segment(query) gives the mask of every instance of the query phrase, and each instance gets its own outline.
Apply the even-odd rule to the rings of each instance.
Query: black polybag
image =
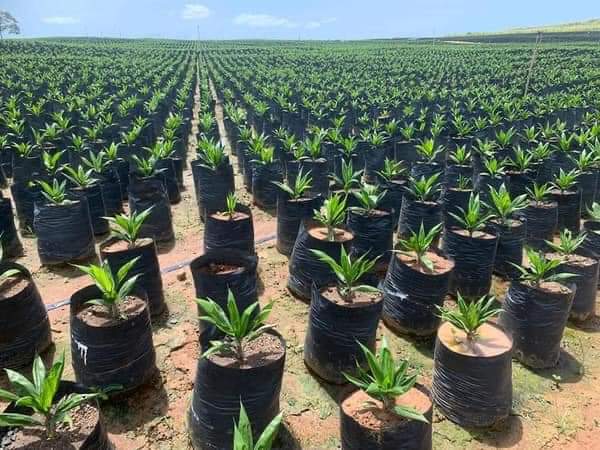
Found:
[[[347,226],[354,236],[351,248],[352,254],[358,257],[366,255],[368,259],[372,259],[379,258],[378,264],[387,265],[393,245],[393,219],[391,213],[384,211],[377,211],[370,215],[354,210],[349,210],[347,217]]]
[[[233,426],[239,420],[240,402],[243,404],[251,424],[251,428],[255,438],[261,434],[266,427],[279,412],[279,402],[285,358],[285,352],[281,357],[258,367],[242,368],[218,365],[209,358],[199,358],[188,420],[193,449],[210,450],[227,450],[233,448]],[[285,342],[281,336],[272,331],[270,332],[280,338],[285,350]]]
[[[291,199],[288,193],[284,191],[280,191],[278,196],[277,209],[277,234],[276,247],[279,252],[287,256],[291,255],[301,224],[303,221],[312,217],[314,211],[319,209],[323,201],[321,196],[310,198],[303,198],[295,200]]]
[[[0,273],[12,269],[19,270],[20,274],[28,281],[27,287],[11,297],[3,298],[0,302],[0,368],[18,369],[30,365],[35,356],[41,353],[48,348],[52,341],[50,325],[46,309],[29,271],[22,266],[11,262],[0,262]]]
[[[562,292],[547,292],[518,281],[513,281],[506,295],[499,321],[500,325],[511,335],[514,341],[515,357],[524,364],[533,368],[547,368],[555,366],[560,356],[560,345],[566,323],[568,319],[576,287],[570,286]]]
[[[448,291],[451,269],[440,273],[424,273],[409,266],[400,260],[398,256],[393,255],[382,287],[384,301],[382,317],[387,326],[397,332],[406,333],[421,336],[426,336],[435,333],[440,323],[439,313],[436,306],[442,306]]]
[[[574,233],[578,233],[580,229],[581,207],[581,191],[578,189],[574,191],[567,191],[563,192],[557,191],[551,191],[551,199],[556,202],[558,206],[558,210],[557,231],[561,231],[566,228],[567,229]]]
[[[357,306],[337,304],[325,298],[317,286],[313,283],[308,323],[305,339],[304,350],[304,361],[318,376],[332,383],[341,384],[347,381],[342,372],[354,374],[359,363],[362,367],[366,364],[366,360],[358,342],[373,351],[375,350],[377,329],[383,305],[381,298],[372,303],[364,303]]]
[[[157,243],[164,242],[169,242],[174,240],[174,235],[170,204],[166,189],[161,178],[155,177],[140,178],[134,175],[130,177],[129,192],[129,203],[130,211],[139,213],[153,206],[153,209],[142,226],[140,232],[140,237],[148,237],[154,239]]]
[[[526,222],[519,220],[511,220],[511,225],[504,224],[494,221],[490,222],[489,227],[490,232],[498,236],[498,244],[494,264],[494,272],[499,275],[505,278],[511,279],[519,276],[520,272],[514,265],[522,266],[523,253],[523,249],[526,238],[526,232],[527,226]]]
[[[203,221],[207,212],[216,212],[226,210],[226,202],[227,194],[235,191],[233,169],[233,167],[228,163],[214,170],[203,165],[201,160],[194,160],[191,164],[196,192],[196,198],[200,216]]]
[[[98,182],[85,188],[80,188],[72,190],[75,197],[79,199],[85,198],[89,208],[90,220],[94,234],[95,235],[101,235],[109,232],[109,226],[108,222],[105,218],[107,215],[103,196],[102,187]]]
[[[269,209],[275,208],[277,203],[277,196],[279,188],[273,182],[283,182],[283,171],[279,163],[264,164],[254,163],[252,170],[252,188],[253,200],[256,205],[262,208]]]
[[[23,248],[18,236],[15,224],[11,202],[9,198],[0,198],[0,239],[5,258],[12,258],[21,256],[23,252]]]
[[[555,202],[544,203],[543,206],[537,206],[533,201],[530,205],[520,212],[520,216],[526,221],[526,245],[536,250],[548,251],[548,246],[545,241],[552,241],[555,232],[557,227],[558,215],[558,208]]]
[[[317,287],[321,287],[333,283],[336,279],[335,273],[330,269],[328,265],[321,261],[313,254],[311,250],[321,250],[333,258],[338,262],[341,252],[342,244],[348,253],[352,243],[352,239],[342,242],[333,242],[316,239],[307,232],[315,225],[305,220],[301,225],[296,242],[292,251],[289,263],[289,275],[287,285],[288,289],[296,296],[307,301],[311,298],[311,294],[312,284],[315,283]]]
[[[37,236],[37,247],[41,263],[45,265],[58,264],[89,259],[95,255],[95,249],[93,233],[89,215],[89,210],[86,198],[82,197],[81,199],[68,204],[56,205],[45,203],[35,203],[34,220],[34,229]]]
[[[403,201],[400,213],[398,227],[398,238],[405,239],[411,236],[411,232],[418,233],[422,224],[423,224],[425,232],[429,232],[433,228],[442,222],[442,205],[438,202],[424,202],[415,200],[409,195],[405,195]]]
[[[156,362],[149,311],[147,306],[140,313],[110,326],[103,327],[91,326],[82,321],[77,315],[85,306],[86,301],[101,298],[101,293],[95,285],[91,285],[77,291],[71,296],[70,309],[71,347],[72,362],[76,380],[84,386],[105,388],[110,385],[121,385],[120,393],[127,393],[145,384],[156,372]],[[135,288],[130,295],[137,297],[148,303],[145,292],[139,288]]]
[[[206,216],[204,233],[203,246],[205,252],[223,249],[235,249],[254,254],[255,252],[253,218],[251,209],[244,205],[238,204],[236,207],[236,212],[245,214],[248,217],[239,218],[235,220],[224,220],[215,218],[210,214]]]
[[[220,249],[216,251],[210,251],[194,259],[190,264],[190,269],[194,284],[196,298],[204,299],[209,298],[226,310],[229,289],[235,298],[239,311],[243,311],[252,304],[258,301],[257,284],[257,269],[258,261],[257,257],[238,250]],[[217,330],[215,326],[204,321],[200,321],[199,331],[202,348],[206,348],[210,341],[221,337],[222,333]],[[220,264],[238,267],[235,271],[228,273],[212,273],[203,269],[207,268],[212,264]]]
[[[432,380],[432,396],[435,404],[442,414],[453,422],[465,427],[485,427],[490,426],[509,415],[512,405],[512,350],[494,356],[476,357],[455,352],[448,348],[437,338],[435,343],[433,375]]]

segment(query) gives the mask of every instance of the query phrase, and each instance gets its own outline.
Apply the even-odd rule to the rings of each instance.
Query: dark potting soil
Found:
[[[564,294],[570,292],[570,289],[566,286],[560,283],[556,282],[542,282],[538,288],[539,290],[553,294]]]
[[[73,450],[81,448],[84,441],[93,431],[99,419],[99,412],[96,408],[88,404],[84,404],[71,411],[70,416],[73,422],[72,427],[67,424],[63,424],[57,427],[57,436],[51,440],[47,440],[45,434],[45,429],[42,427],[27,427],[12,430],[8,432],[0,443],[0,448],[8,450]]]
[[[321,294],[328,300],[335,304],[351,308],[361,307],[362,305],[377,303],[382,301],[382,293],[356,292],[353,297],[351,303],[342,298],[336,287],[328,287],[321,291]]]
[[[4,281],[0,286],[0,300],[12,298],[26,289],[29,285],[30,281],[26,278],[22,276],[14,276]]]
[[[328,241],[327,234],[327,227],[317,227],[309,230],[308,233],[314,238],[323,241]],[[352,235],[349,231],[335,228],[334,234],[335,242],[346,242],[352,239]]]
[[[123,251],[143,246],[148,244],[153,240],[150,238],[140,238],[142,239],[137,239],[132,247],[130,247],[128,242],[121,240],[116,241],[102,248],[102,251],[108,253],[114,253]]]
[[[245,267],[231,265],[214,263],[210,263],[209,265],[201,267],[199,270],[201,272],[216,275],[224,275],[228,274],[239,273],[243,271]]]
[[[268,364],[281,358],[285,351],[281,340],[278,336],[268,333],[263,333],[257,338],[249,342],[246,342],[244,346],[244,359],[241,363],[234,355],[224,354],[216,354],[209,356],[210,360],[219,366],[244,369],[260,367]]]
[[[397,257],[406,265],[416,271],[427,274],[441,274],[449,272],[453,269],[454,265],[452,261],[432,252],[427,252],[426,257],[433,263],[433,269],[432,271],[421,265],[417,265],[417,260],[415,256],[402,253],[396,253]]]
[[[94,327],[109,327],[117,324],[125,320],[121,318],[115,319],[113,318],[106,307],[99,305],[87,304],[77,314],[78,318],[89,326]],[[132,296],[127,296],[119,305],[119,311],[122,316],[126,318],[134,317],[142,313],[146,305],[146,302],[139,298]]]
[[[478,329],[477,336],[471,340],[467,339],[466,333],[447,322],[438,329],[438,338],[442,344],[455,353],[467,356],[478,357],[494,357],[507,352],[512,348],[512,341],[504,331],[497,326],[490,323],[485,323]]]
[[[341,407],[346,415],[350,416],[363,427],[376,431],[392,427],[396,424],[409,420],[392,412],[385,410],[381,402],[371,397],[361,390],[357,390],[343,401]],[[415,408],[420,413],[425,414],[431,407],[431,401],[428,395],[418,389],[414,388],[402,395],[396,398],[396,405]]]
[[[249,218],[249,215],[245,213],[241,212],[235,212],[231,217],[228,213],[224,212],[219,212],[211,215],[211,217],[217,220],[224,221],[234,221],[245,220]]]

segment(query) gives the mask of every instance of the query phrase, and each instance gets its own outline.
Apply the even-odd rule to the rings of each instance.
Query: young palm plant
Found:
[[[88,266],[73,265],[91,277],[101,294],[100,298],[87,301],[86,304],[98,305],[106,308],[113,319],[117,319],[122,318],[119,308],[120,305],[132,291],[137,280],[140,275],[136,275],[127,279],[127,276],[131,269],[138,261],[140,257],[137,257],[124,264],[118,271],[115,278],[107,261],[105,261],[99,266],[92,264]]]
[[[288,184],[274,181],[272,182],[276,185],[289,195],[292,199],[297,200],[301,198],[307,190],[311,188],[312,183],[311,170],[304,174],[302,169],[300,169],[293,185]]]
[[[488,205],[490,208],[495,218],[498,219],[501,224],[506,225],[510,225],[510,220],[514,219],[514,214],[528,206],[528,202],[527,195],[525,194],[520,195],[512,199],[505,185],[503,183],[498,190],[497,190],[490,186],[490,193],[491,205]]]
[[[471,341],[477,337],[478,329],[489,320],[500,313],[502,309],[495,306],[496,299],[493,296],[488,298],[485,296],[474,302],[468,302],[462,297],[460,293],[457,293],[457,309],[452,309],[436,305],[441,319],[450,323],[456,328],[465,332],[467,339]]]
[[[327,237],[328,241],[334,241],[336,236],[336,227],[337,227],[344,223],[346,216],[346,198],[340,195],[333,195],[324,201],[323,207],[319,210],[314,210],[314,219],[327,228]]]
[[[271,450],[274,441],[277,435],[282,419],[282,413],[278,414],[267,426],[262,433],[258,440],[254,443],[251,425],[245,409],[242,403],[240,401],[240,415],[238,423],[234,425],[234,433],[233,450]]]
[[[253,303],[240,313],[233,294],[229,289],[226,311],[218,304],[209,298],[195,300],[204,314],[199,318],[213,325],[225,335],[223,339],[210,342],[210,348],[201,356],[205,358],[216,353],[234,355],[241,364],[245,359],[245,346],[272,328],[265,323],[272,310],[273,304],[268,304],[257,313],[258,302]]]
[[[371,215],[386,195],[386,191],[380,191],[378,186],[365,183],[360,190],[353,193],[360,205],[360,206],[350,208],[351,210],[360,212],[366,215]]]
[[[57,179],[53,179],[52,184],[49,183],[43,180],[40,180],[37,182],[41,188],[41,194],[51,203],[57,205],[61,205],[65,204],[69,201],[67,198],[66,179],[59,183]]]
[[[94,185],[98,180],[92,176],[94,170],[90,169],[86,170],[80,165],[76,170],[69,166],[65,166],[65,177],[78,187],[81,188],[86,188]]]
[[[531,249],[526,249],[527,258],[529,262],[529,267],[525,267],[518,265],[514,265],[520,271],[520,280],[534,287],[540,287],[542,283],[555,282],[560,282],[577,276],[569,273],[557,273],[556,271],[562,262],[560,259],[551,259],[546,257],[543,252],[537,252]]]
[[[334,175],[333,174],[332,178],[337,186],[347,195],[356,187],[359,186],[363,171],[354,171],[353,165],[351,161],[342,160],[341,165],[341,169],[340,176]]]
[[[32,382],[19,373],[9,369],[4,369],[14,392],[0,389],[0,399],[11,402],[18,406],[31,409],[31,414],[15,413],[0,413],[0,427],[19,427],[23,426],[42,427],[45,431],[45,439],[54,439],[57,434],[57,429],[59,425],[72,423],[71,413],[80,406],[91,400],[105,396],[105,392],[98,392],[86,394],[69,394],[57,400],[56,398],[64,370],[64,352],[47,372],[40,355],[35,357],[32,370],[33,374]]]
[[[357,364],[357,372],[355,376],[343,373],[344,377],[351,383],[361,389],[371,397],[381,402],[384,409],[406,419],[414,420],[429,423],[423,414],[410,407],[396,404],[396,398],[410,391],[416,385],[417,374],[408,374],[408,361],[404,360],[397,364],[388,346],[387,340],[384,336],[379,351],[375,354],[362,344],[358,343],[365,356],[368,366],[368,371]],[[377,407],[373,402],[366,406]]]
[[[356,292],[377,293],[381,292],[377,288],[361,283],[361,279],[374,268],[378,258],[371,260],[367,259],[367,254],[353,260],[342,245],[339,263],[323,251],[312,249],[311,251],[319,260],[328,265],[335,274],[338,280],[337,291],[341,298],[346,302],[351,303],[354,299]]]
[[[129,214],[118,214],[113,217],[104,217],[112,224],[112,235],[120,240],[127,242],[129,248],[134,248],[141,228],[143,224],[152,211],[154,206],[152,206],[141,212],[132,212]]]
[[[545,241],[547,245],[557,253],[563,257],[567,257],[571,255],[575,254],[576,250],[582,245],[586,238],[586,233],[579,233],[578,235],[574,235],[571,230],[567,229],[563,229],[560,233],[559,238],[559,242],[555,243],[550,241]]]
[[[440,174],[436,173],[427,178],[423,175],[420,179],[411,178],[407,190],[416,200],[424,202],[435,201],[441,189],[438,180]]]
[[[482,230],[493,215],[488,213],[487,214],[482,211],[480,198],[478,194],[471,193],[468,204],[467,209],[460,207],[456,207],[460,210],[461,214],[449,213],[452,217],[458,221],[463,228],[469,232],[469,236],[473,237],[474,232]]]
[[[400,240],[399,245],[401,249],[399,252],[408,256],[416,258],[416,263],[419,268],[423,268],[431,272],[434,270],[434,265],[427,255],[427,254],[433,243],[442,229],[442,224],[439,224],[432,228],[427,233],[425,230],[422,222],[418,233],[413,231],[408,239]]]

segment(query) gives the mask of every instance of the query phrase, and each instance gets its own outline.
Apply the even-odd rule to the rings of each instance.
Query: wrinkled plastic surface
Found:
[[[425,423],[413,420],[409,421],[401,419],[392,424],[388,423],[386,427],[381,429],[379,433],[374,433],[372,429],[363,426],[350,415],[346,414],[343,408],[340,409],[341,450],[432,450],[432,427],[433,407],[423,414],[428,419],[429,423]],[[424,387],[416,385],[415,388],[428,393]]]
[[[552,200],[556,202],[558,206],[557,225],[557,230],[562,230],[566,228],[574,233],[578,233],[580,229],[581,205],[581,190],[576,190],[578,191],[560,193],[558,190],[551,193]]]
[[[302,222],[312,217],[314,209],[319,209],[323,201],[321,196],[309,199],[290,200],[289,195],[282,191],[278,194],[277,213],[277,235],[276,246],[278,251],[287,256],[291,255]]]
[[[40,188],[36,185],[31,187],[23,182],[15,182],[10,186],[12,197],[15,203],[15,207],[18,220],[19,229],[23,232],[32,232],[34,228],[34,202],[41,199]]]
[[[583,321],[595,315],[596,307],[596,299],[599,271],[599,264],[597,259],[593,258],[589,258],[583,265],[565,262],[557,268],[557,273],[569,273],[577,275],[568,281],[576,286],[570,314],[571,318],[579,321]]]
[[[174,235],[171,211],[169,200],[163,181],[159,178],[139,178],[133,175],[130,179],[129,190],[129,204],[130,210],[140,213],[152,206],[154,207],[152,211],[142,226],[140,232],[140,237],[148,237],[153,239],[157,242],[169,242],[174,240]]]
[[[90,219],[94,235],[102,235],[109,232],[109,226],[108,221],[104,218],[107,216],[101,184],[97,183],[84,189],[78,189],[72,190],[77,199],[85,198],[89,208]]]
[[[442,251],[456,264],[450,278],[449,292],[455,295],[459,291],[463,296],[478,297],[488,294],[491,287],[494,264],[498,241],[496,236],[489,239],[471,238],[467,235],[457,233],[456,229],[446,230],[442,244]]]
[[[206,215],[203,244],[205,252],[223,249],[235,249],[250,253],[255,253],[253,218],[251,209],[244,205],[237,205],[236,211],[247,215],[247,217],[234,220],[220,220],[210,215]]]
[[[201,161],[195,159],[191,164],[196,194],[196,198],[200,216],[203,220],[207,212],[216,212],[226,210],[226,200],[227,194],[235,191],[234,182],[233,168],[229,163],[223,166],[214,171],[202,165]]]
[[[242,311],[252,304],[258,301],[257,284],[257,273],[258,257],[240,251],[222,249],[215,251],[211,251],[194,259],[190,264],[190,269],[194,284],[196,298],[210,298],[225,309],[227,304],[228,291],[231,290],[239,310]],[[209,342],[221,336],[215,326],[201,320],[199,329],[201,345],[205,347]],[[222,273],[214,273],[207,270],[212,264],[237,267],[234,271]]]
[[[558,211],[557,204],[553,202],[546,207],[536,207],[533,203],[522,211],[521,216],[526,220],[526,244],[533,249],[546,251],[549,250],[548,246],[545,241],[552,241],[557,226],[558,218]]]
[[[440,203],[436,202],[426,202],[416,201],[409,195],[405,195],[400,213],[398,227],[399,238],[409,238],[411,231],[418,232],[422,222],[426,232],[427,232],[442,222],[442,207]]]
[[[314,227],[315,225],[305,220],[301,225],[298,236],[291,255],[289,263],[289,274],[287,286],[290,291],[296,296],[307,301],[311,298],[311,292],[313,283],[320,287],[333,283],[336,279],[334,272],[330,269],[328,265],[320,261],[311,251],[312,249],[321,250],[336,260],[339,260],[342,244],[349,253],[352,243],[352,239],[343,243],[325,241],[314,238],[308,231]]]
[[[326,298],[322,294],[317,286],[313,284],[308,323],[304,347],[304,361],[318,376],[332,383],[342,384],[347,381],[341,372],[355,373],[357,364],[364,365],[366,361],[363,353],[357,342],[374,351],[376,342],[376,332],[383,305],[382,300],[353,307],[334,303]]]
[[[285,352],[280,358],[258,367],[245,368],[227,367],[221,366],[206,358],[199,359],[188,419],[192,444],[194,449],[209,450],[224,450],[232,449],[233,441],[233,425],[239,420],[240,402],[242,402],[248,415],[255,440],[279,412],[279,402],[285,358]],[[285,350],[285,343],[279,335],[282,342]]]
[[[1,243],[4,253],[4,258],[13,258],[22,255],[23,251],[22,245],[19,239],[14,220],[12,205],[9,198],[0,198],[0,227]]]
[[[382,317],[388,327],[397,332],[411,334],[419,336],[425,336],[434,334],[438,327],[440,322],[436,305],[441,306],[447,293],[451,274],[451,270],[437,274],[424,273],[408,266],[396,256],[392,256],[391,261],[382,288],[384,301]]]
[[[273,182],[283,182],[283,171],[279,163],[268,164],[266,165],[255,163],[252,169],[252,190],[253,200],[256,205],[262,208],[268,209],[272,209],[276,207],[279,188]]]
[[[444,189],[442,196],[442,200],[444,220],[444,224],[445,228],[461,227],[460,222],[449,213],[452,213],[462,218],[462,213],[459,207],[466,211],[468,207],[468,203],[472,192],[471,190]]]
[[[156,168],[162,170],[160,174],[166,189],[170,204],[178,204],[181,200],[181,196],[178,183],[173,161],[170,159],[159,159],[156,164]]]
[[[447,348],[438,338],[435,343],[433,375],[432,380],[432,397],[437,409],[445,416],[453,422],[462,426],[473,427],[487,427],[505,418],[510,414],[512,403],[512,351],[508,351],[492,357],[474,357],[457,353]]]
[[[85,260],[94,256],[95,252],[93,233],[86,198],[66,205],[51,205],[36,202],[34,214],[34,227],[37,238],[38,254],[43,265],[59,264],[68,262]]]
[[[519,276],[520,272],[513,264],[522,265],[523,253],[523,248],[526,238],[526,232],[527,226],[525,221],[513,221],[511,226],[505,225],[495,222],[491,222],[489,226],[490,232],[498,235],[498,243],[496,255],[494,263],[494,272],[499,275],[505,278],[512,279]]]
[[[52,342],[50,325],[46,310],[38,290],[29,273],[23,266],[5,261],[0,264],[0,273],[10,269],[18,269],[28,282],[27,287],[20,292],[8,298],[3,298],[0,302],[0,368],[18,369],[31,364],[35,356],[43,352]]]
[[[71,297],[70,310],[71,344],[72,362],[76,380],[87,387],[106,387],[112,384],[123,386],[119,393],[129,392],[145,384],[156,372],[155,356],[149,310],[146,306],[140,313],[107,327],[93,327],[82,321],[77,315],[87,301],[98,298],[102,295],[96,286],[92,285],[76,291]],[[131,294],[147,302],[144,291],[136,288]]]
[[[164,297],[162,280],[155,243],[151,241],[139,243],[135,247],[117,251],[106,252],[103,249],[118,241],[118,239],[111,238],[100,245],[100,252],[102,260],[107,261],[112,271],[115,275],[122,266],[135,258],[139,258],[136,263],[129,272],[128,277],[139,275],[135,285],[141,288],[146,292],[151,317],[155,317],[161,314],[166,307]]]
[[[381,189],[386,191],[386,193],[379,205],[379,208],[392,214],[393,224],[394,231],[397,227],[405,190],[406,180],[395,180],[390,182],[384,182],[382,181],[380,185]]]
[[[378,211],[378,214],[369,215],[356,211],[349,211],[347,218],[347,226],[354,236],[351,247],[353,255],[359,256],[368,255],[369,260],[379,257],[378,264],[382,263],[387,264],[393,244],[393,220],[392,215],[388,212]]]
[[[560,353],[560,344],[571,307],[575,288],[573,284],[567,292],[551,293],[537,289],[517,281],[513,281],[506,295],[499,321],[500,325],[514,338],[515,357],[525,365],[534,368],[547,368],[554,367],[558,361]]]

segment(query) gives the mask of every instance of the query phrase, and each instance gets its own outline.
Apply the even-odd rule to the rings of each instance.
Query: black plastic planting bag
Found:
[[[128,192],[129,180],[129,176],[130,170],[129,161],[120,158],[110,163],[110,166],[117,174],[121,191],[121,197],[123,200],[127,198]]]
[[[416,162],[411,169],[411,176],[417,179],[424,177],[427,179],[436,174],[440,174],[440,181],[442,180],[441,176],[444,171],[444,167],[438,163]]]
[[[262,208],[269,209],[275,208],[277,203],[277,196],[279,188],[273,182],[283,182],[283,173],[280,163],[264,164],[254,163],[252,171],[252,188],[253,200],[256,205]]]
[[[460,217],[462,217],[461,207],[463,211],[467,210],[469,201],[472,191],[470,190],[459,190],[454,188],[444,189],[442,196],[442,200],[444,223],[445,228],[461,227],[460,222],[451,215],[451,213]]]
[[[529,171],[523,172],[509,172],[507,176],[509,181],[508,183],[509,187],[509,192],[512,199],[516,197],[527,193],[527,188],[530,188],[534,181],[533,173]]]
[[[234,180],[233,167],[228,163],[214,170],[204,166],[200,160],[194,160],[191,164],[196,192],[196,196],[200,217],[204,220],[206,212],[214,212],[226,210],[226,200],[227,194],[235,191]]]
[[[107,217],[112,217],[115,215],[123,212],[122,193],[118,175],[115,170],[108,170],[103,173],[103,178],[100,183],[101,183],[102,197],[103,199]]]
[[[174,240],[174,235],[170,204],[164,183],[161,179],[156,177],[146,178],[139,178],[134,175],[131,177],[129,187],[129,204],[130,210],[139,213],[153,206],[153,210],[144,223],[141,228],[140,237],[149,237],[153,239],[157,242],[169,242]]]
[[[356,373],[357,363],[364,367],[366,360],[364,354],[357,342],[359,342],[374,352],[376,343],[376,332],[384,301],[380,299],[372,303],[364,303],[356,306],[337,304],[325,298],[317,286],[313,284],[308,323],[305,340],[304,351],[304,359],[306,364],[320,377],[332,383],[341,384],[347,381],[341,372]]]
[[[87,201],[84,197],[79,200],[68,204],[58,205],[43,203],[35,203],[34,220],[34,229],[37,236],[37,246],[40,259],[43,265],[59,264],[89,259],[95,255],[94,240]]]
[[[302,221],[311,218],[314,210],[319,209],[323,201],[323,197],[308,198],[304,198],[296,200],[290,199],[290,195],[283,191],[280,191],[278,196],[277,209],[277,235],[276,246],[278,251],[287,256],[291,255]]]
[[[115,275],[122,266],[135,258],[139,258],[129,272],[128,277],[139,275],[135,285],[144,290],[147,296],[150,314],[153,317],[160,315],[166,307],[164,297],[163,286],[160,269],[155,243],[149,239],[145,242],[139,239],[136,246],[118,251],[112,251],[108,252],[103,250],[119,240],[115,238],[111,238],[100,245],[100,253],[103,261],[107,261],[112,271]]]
[[[595,200],[595,196],[597,188],[598,178],[598,173],[595,169],[594,171],[586,172],[588,171],[581,172],[577,178],[577,184],[581,192],[581,211],[585,212],[592,207]]]
[[[328,197],[329,189],[328,164],[328,160],[321,158],[316,160],[309,159],[301,161],[300,167],[301,165],[304,175],[310,172],[310,176],[312,179],[311,186],[305,194],[312,197],[320,195],[324,197]],[[290,183],[293,183],[293,180],[289,180]]]
[[[258,301],[257,284],[257,273],[258,257],[236,250],[220,249],[216,251],[211,251],[194,259],[190,265],[195,291],[196,298],[209,298],[219,304],[225,310],[228,298],[228,291],[231,290],[239,310],[242,311],[252,304]],[[221,334],[214,325],[201,321],[199,330],[201,344],[205,349],[210,341],[219,338]],[[215,273],[210,270],[212,266],[228,266],[235,267],[235,270],[222,273]]]
[[[523,249],[526,238],[526,223],[514,219],[510,225],[501,224],[496,222],[491,222],[489,226],[489,231],[498,236],[498,243],[494,265],[494,272],[505,278],[511,279],[519,276],[520,272],[514,265],[522,265],[523,253]]]
[[[567,191],[563,192],[557,191],[552,191],[551,196],[552,200],[556,202],[558,206],[558,211],[557,230],[561,231],[566,228],[574,233],[578,233],[580,229],[581,207],[581,192],[578,188],[576,191]]]
[[[486,173],[482,173],[476,178],[475,183],[476,191],[479,193],[481,201],[491,205],[492,202],[490,193],[490,189],[494,188],[497,192],[503,184],[510,190],[509,182],[507,177],[492,177]]]
[[[233,449],[233,426],[239,420],[240,402],[243,404],[251,423],[251,428],[255,437],[259,435],[279,412],[279,401],[285,358],[285,352],[281,357],[258,367],[244,368],[221,366],[206,358],[198,359],[197,372],[188,419],[192,444],[194,449],[209,450],[218,450]],[[285,350],[285,343],[281,337],[277,335],[281,340]]]
[[[93,400],[92,403],[99,413],[98,418],[90,433],[86,435],[82,435],[77,437],[80,442],[77,448],[79,450],[114,450],[115,448],[110,441],[108,437],[107,430],[103,422],[100,408],[96,401]],[[60,400],[66,396],[74,393],[81,394],[88,394],[92,392],[85,387],[69,381],[61,381],[54,400]],[[30,415],[32,409],[22,406],[17,406],[12,402],[2,413],[14,413]],[[0,427],[0,443],[4,440],[10,432],[12,428],[6,427]]]
[[[11,202],[9,198],[0,198],[0,241],[4,252],[5,258],[14,258],[22,255],[23,249],[16,230]]]
[[[386,157],[388,156],[388,152],[386,148],[382,147],[380,148],[370,148],[365,151],[365,170],[364,174],[366,182],[370,183],[374,183],[377,178],[377,172],[382,170],[384,166],[384,162]]]
[[[398,230],[399,238],[408,238],[413,231],[418,233],[422,222],[426,232],[427,232],[442,222],[442,208],[440,203],[436,202],[423,202],[414,200],[411,196],[405,194],[399,217]]]
[[[29,233],[34,231],[34,202],[43,198],[43,197],[40,193],[40,189],[38,185],[29,186],[27,182],[14,182],[11,186],[11,191],[12,197],[15,203],[15,207],[19,224],[19,229],[23,232]]]
[[[438,338],[435,343],[434,362],[432,381],[432,397],[437,408],[449,419],[453,422],[465,427],[486,427],[509,415],[512,404],[512,352],[508,351],[495,356],[479,357],[458,353],[449,349]]]
[[[38,290],[29,273],[23,266],[8,262],[1,262],[0,267],[0,273],[15,268],[28,282],[27,286],[18,293],[0,300],[0,368],[18,369],[30,365],[35,356],[43,352],[52,343],[50,325],[46,310]]]
[[[442,243],[442,250],[455,264],[450,280],[449,292],[455,295],[459,292],[464,296],[473,297],[480,297],[489,293],[492,282],[492,276],[498,241],[497,236],[479,237],[470,238],[467,233],[463,234],[454,229],[446,229]]]
[[[315,283],[318,288],[335,282],[336,278],[335,273],[330,269],[328,265],[322,262],[313,254],[311,250],[321,250],[333,258],[337,261],[339,260],[342,245],[345,247],[346,251],[350,251],[352,239],[343,242],[332,242],[318,239],[312,236],[309,231],[314,225],[306,221],[301,224],[296,242],[292,251],[289,263],[289,275],[287,287],[295,296],[308,301],[311,297],[312,284]]]
[[[469,179],[473,179],[473,168],[470,166],[462,165],[450,164],[446,166],[445,173],[445,188],[456,188],[458,185],[458,181],[460,176]]]
[[[106,212],[101,185],[98,183],[82,189],[75,189],[72,191],[76,198],[81,199],[85,198],[89,208],[90,219],[94,235],[101,235],[109,232],[109,225],[106,216]]]
[[[219,219],[210,214],[206,216],[204,233],[203,246],[205,252],[223,249],[235,249],[251,253],[255,253],[253,218],[251,209],[244,205],[237,204],[235,212],[244,213],[247,217],[240,218],[235,220]]]
[[[513,337],[515,350],[515,357],[524,364],[533,368],[549,368],[555,366],[558,361],[560,353],[560,344],[571,307],[575,289],[574,285],[559,292],[553,292],[543,291],[520,282],[513,281],[506,295],[499,321],[500,325]]]
[[[534,203],[532,203],[526,208],[520,214],[526,222],[526,244],[533,249],[548,251],[548,246],[544,241],[552,241],[555,232],[557,227],[558,217],[558,208],[556,202],[551,202],[539,206]]]
[[[598,260],[594,258],[578,258],[576,262],[565,261],[556,269],[558,273],[570,273],[578,276],[572,278],[569,282],[575,285],[575,292],[570,313],[571,318],[578,321],[583,321],[595,315],[596,307],[596,299],[599,271],[599,267]]]
[[[144,384],[156,373],[155,354],[152,338],[152,330],[148,308],[144,308],[141,313],[108,327],[91,326],[80,319],[76,314],[85,307],[87,301],[101,297],[101,291],[94,285],[76,291],[71,297],[70,310],[71,344],[72,363],[77,381],[87,387],[97,387],[104,388],[112,384],[123,386],[119,393],[129,392]],[[140,288],[135,288],[131,295],[135,296],[147,302],[146,294]]]
[[[379,209],[390,212],[392,216],[393,225],[394,231],[397,227],[405,190],[406,180],[394,180],[390,182],[381,181],[380,185],[381,189],[386,191],[386,193],[379,205]]]
[[[388,327],[398,332],[411,334],[419,336],[427,336],[435,333],[439,325],[440,320],[436,306],[441,306],[448,291],[449,282],[452,268],[450,263],[450,269],[440,273],[424,273],[411,267],[400,260],[398,256],[392,256],[391,261],[382,288],[384,301],[383,306],[383,319]]]
[[[156,168],[162,170],[160,177],[162,178],[167,191],[168,197],[171,204],[175,204],[181,202],[181,196],[173,162],[171,159],[159,159],[156,164]]]
[[[347,221],[348,228],[354,236],[351,248],[352,253],[357,256],[368,255],[369,260],[379,257],[378,264],[382,264],[387,265],[393,245],[393,220],[392,216],[389,212],[381,211],[377,211],[370,215],[364,214],[360,212],[352,210],[348,212]]]
[[[381,427],[380,433],[375,432],[370,426],[363,425],[357,421],[350,415],[346,413],[343,406],[340,410],[340,434],[342,450],[432,450],[432,429],[433,407],[429,408],[424,414],[429,423],[412,420],[399,420],[395,423],[389,423]],[[415,388],[429,394],[424,387],[416,385]]]

